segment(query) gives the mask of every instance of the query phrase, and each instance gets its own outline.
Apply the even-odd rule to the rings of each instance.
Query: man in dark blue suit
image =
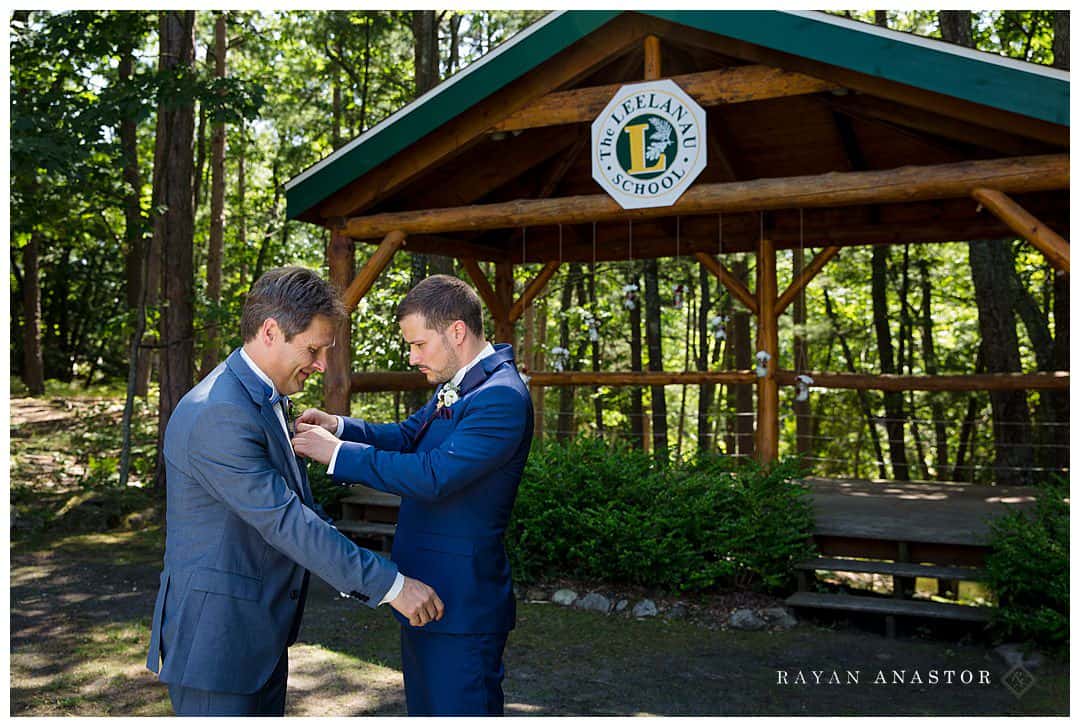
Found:
[[[298,420],[294,451],[327,464],[336,482],[359,483],[403,497],[391,556],[400,567],[434,587],[445,602],[447,617],[420,630],[399,617],[407,706],[410,715],[502,715],[503,650],[516,616],[510,569],[503,538],[532,441],[533,414],[529,393],[516,368],[510,344],[487,344],[483,335],[481,303],[473,290],[457,278],[437,274],[421,282],[409,292],[395,313],[402,333],[410,348],[410,364],[418,367],[432,384],[440,384],[435,396],[404,423],[378,425],[308,409]]]
[[[167,499],[166,543],[161,583],[154,610],[147,666],[167,684],[176,715],[283,716],[288,672],[287,648],[298,636],[311,569],[338,590],[373,608],[387,602],[417,628],[442,616],[442,601],[428,585],[401,574],[392,562],[357,546],[316,514],[304,462],[295,457],[289,442],[288,395],[300,391],[311,372],[325,370],[326,354],[344,310],[332,287],[308,269],[295,267],[270,270],[255,282],[244,304],[240,329],[245,343],[183,397],[169,419],[164,444]]]

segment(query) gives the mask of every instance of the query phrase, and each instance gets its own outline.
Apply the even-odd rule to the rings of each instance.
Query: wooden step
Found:
[[[386,493],[365,487],[358,486],[352,488],[350,494],[342,498],[340,502],[349,504],[394,507],[399,507],[401,498],[397,495]]]
[[[347,520],[340,520],[333,523],[340,531],[360,536],[376,536],[380,537],[393,536],[396,531],[396,525],[389,523],[377,523]]]
[[[933,602],[890,598],[880,598],[839,594],[807,592],[797,592],[786,599],[785,603],[790,606],[797,607],[852,611],[856,612],[919,617],[927,617],[976,622],[985,622],[990,620],[990,608],[966,606]]]
[[[915,563],[891,562],[876,560],[859,560],[843,558],[816,558],[798,563],[795,567],[797,570],[814,571],[833,571],[882,574],[902,577],[921,578],[930,578],[946,580],[983,581],[986,577],[985,571],[977,568],[954,566],[924,565]]]

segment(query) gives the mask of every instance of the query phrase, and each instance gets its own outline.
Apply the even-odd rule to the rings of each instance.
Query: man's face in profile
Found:
[[[462,366],[453,348],[445,330],[441,332],[428,327],[427,321],[423,315],[417,313],[405,316],[398,322],[404,339],[409,346],[409,364],[419,369],[431,384],[439,384],[449,381]]]
[[[271,349],[273,360],[272,371],[267,371],[279,392],[285,395],[291,395],[301,391],[308,377],[316,371],[325,372],[328,350],[334,343],[335,332],[333,324],[324,316],[316,315],[306,329],[286,341],[283,334],[276,336]]]

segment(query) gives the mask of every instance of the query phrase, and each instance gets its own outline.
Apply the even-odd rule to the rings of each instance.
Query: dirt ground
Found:
[[[511,634],[506,653],[506,708],[509,715],[1068,715],[1068,663],[1047,657],[1033,673],[1034,685],[1018,698],[1001,682],[1008,669],[985,639],[973,634],[908,632],[890,641],[876,622],[833,625],[805,620],[789,631],[742,632],[723,629],[709,616],[708,599],[685,599],[691,607],[690,619],[635,619],[588,613],[547,603],[519,603],[518,628]],[[15,716],[106,715],[170,715],[166,688],[144,667],[149,625],[161,561],[161,532],[156,526],[139,529],[62,536],[54,534],[14,541],[11,552],[11,713]],[[288,715],[403,715],[404,709],[397,626],[386,609],[372,610],[340,597],[315,578],[298,644],[291,649]],[[33,457],[19,459],[19,477],[26,478],[34,464]],[[975,674],[974,684],[959,683],[964,669]],[[989,684],[978,685],[981,670],[989,672]],[[937,670],[938,684],[929,684],[931,670]],[[903,672],[903,684],[895,684],[894,672]],[[841,683],[828,683],[834,669]],[[957,673],[946,685],[946,669]],[[13,435],[13,454],[22,446]],[[36,411],[35,416],[50,419],[49,412]]]

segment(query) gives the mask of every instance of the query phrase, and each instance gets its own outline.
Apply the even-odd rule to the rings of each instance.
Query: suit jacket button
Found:
[[[289,595],[292,600],[297,600],[299,596],[299,591],[295,589],[294,589],[290,591]]]

